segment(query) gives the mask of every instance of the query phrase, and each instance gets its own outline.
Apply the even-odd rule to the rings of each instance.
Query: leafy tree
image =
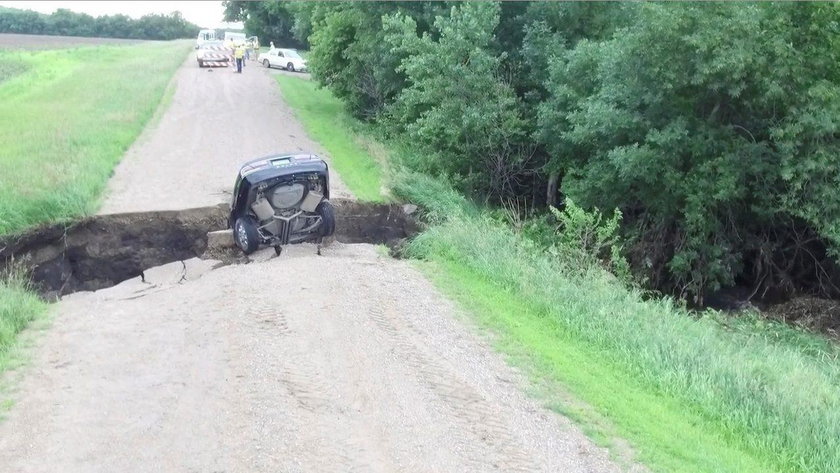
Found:
[[[89,36],[154,40],[169,40],[179,38],[193,38],[197,35],[199,27],[186,21],[178,11],[168,15],[155,14],[146,15],[136,21],[124,15],[102,16],[95,18],[86,14],[73,12],[66,9],[59,9],[50,15],[41,14],[33,11],[4,8],[0,8],[0,33],[44,34],[48,35]]]
[[[385,21],[386,40],[403,59],[398,69],[407,76],[407,84],[390,109],[389,118],[416,143],[422,146],[429,159],[429,171],[454,175],[463,178],[468,187],[491,196],[502,197],[519,190],[516,178],[519,169],[527,164],[528,151],[524,141],[526,124],[522,118],[519,101],[510,85],[500,74],[506,55],[493,52],[494,32],[499,22],[500,7],[498,3],[466,3],[452,8],[448,17],[437,16],[432,31],[418,36],[416,22],[404,14],[389,16]]]
[[[258,36],[263,44],[267,45],[272,41],[279,47],[302,48],[308,48],[308,42],[298,39],[293,32],[294,18],[290,10],[288,2],[282,2],[277,0],[256,2],[252,1],[227,0],[223,2],[225,9],[224,17],[226,21],[243,21],[246,34]]]
[[[825,272],[823,250],[806,245],[814,229],[830,240],[840,214],[829,189],[837,187],[837,94],[836,29],[837,5],[726,5],[644,4],[637,21],[602,41],[582,40],[564,55],[549,62],[548,99],[540,106],[540,136],[556,157],[555,166],[564,170],[563,191],[585,206],[621,208],[636,240],[635,267],[648,269],[655,282],[701,301],[704,293],[734,283],[739,274],[752,273],[757,290],[788,289],[804,281],[802,272]]]

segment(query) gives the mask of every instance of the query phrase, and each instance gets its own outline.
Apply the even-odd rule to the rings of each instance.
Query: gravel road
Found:
[[[522,394],[525,378],[507,366],[446,299],[407,262],[390,259],[373,246],[334,244],[317,257],[313,245],[295,245],[274,259],[272,250],[259,253],[251,264],[216,267],[213,261],[178,262],[146,271],[146,281],[132,280],[95,292],[70,294],[54,306],[54,324],[39,336],[32,359],[11,397],[16,401],[0,425],[0,472],[478,472],[493,471],[612,472],[621,470],[571,424]],[[202,206],[223,200],[240,160],[280,150],[316,149],[282,101],[267,71],[250,65],[242,76],[223,69],[206,72],[189,59],[177,74],[173,105],[130,151],[110,184],[104,212]],[[240,135],[217,131],[227,123],[236,124]]]

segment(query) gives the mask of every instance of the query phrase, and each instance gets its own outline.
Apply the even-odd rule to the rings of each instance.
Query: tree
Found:
[[[258,2],[234,0],[227,0],[223,2],[225,9],[224,17],[226,21],[243,21],[246,34],[258,36],[263,44],[268,44],[273,41],[278,46],[294,48],[307,48],[308,44],[303,40],[298,39],[293,32],[294,19],[288,7],[288,3],[275,0]]]
[[[488,196],[503,197],[518,191],[517,174],[527,162],[529,150],[524,146],[525,123],[521,116],[520,103],[510,85],[501,75],[505,55],[495,53],[491,47],[495,39],[494,32],[499,22],[500,7],[498,3],[466,3],[451,8],[449,17],[438,16],[434,22],[433,31],[418,36],[416,22],[402,13],[388,17],[385,21],[386,41],[403,57],[398,70],[406,74],[407,84],[390,109],[389,116],[416,143],[422,147],[429,160],[429,171],[447,173],[464,179],[467,186]]]
[[[734,283],[737,275],[752,272],[757,290],[788,289],[807,280],[799,272],[822,271],[823,257],[805,258],[816,250],[802,244],[813,231],[828,227],[817,221],[827,207],[833,209],[830,221],[838,221],[837,197],[796,211],[782,202],[802,202],[805,193],[790,184],[807,182],[825,198],[837,183],[836,173],[825,174],[836,158],[837,103],[837,64],[832,58],[831,28],[813,28],[814,24],[836,22],[838,9],[815,5],[707,5],[645,4],[636,22],[604,41],[581,40],[573,50],[551,62],[548,88],[551,97],[540,106],[540,135],[564,169],[563,192],[586,206],[622,209],[636,242],[635,267],[648,269],[654,282],[701,301],[704,293]]]

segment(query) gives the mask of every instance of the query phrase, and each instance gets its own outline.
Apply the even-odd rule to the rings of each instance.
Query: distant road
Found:
[[[29,50],[36,49],[55,49],[91,45],[114,44],[133,44],[144,42],[144,40],[82,37],[64,36],[36,35],[15,34],[0,34],[0,49],[25,49]]]

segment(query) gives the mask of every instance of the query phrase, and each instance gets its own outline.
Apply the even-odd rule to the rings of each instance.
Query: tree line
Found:
[[[170,14],[148,14],[136,19],[120,14],[94,17],[84,13],[79,13],[64,9],[59,9],[49,15],[33,11],[0,7],[0,33],[34,34],[135,39],[150,40],[169,40],[181,38],[195,38],[200,28],[184,19],[180,12],[174,12]]]
[[[409,142],[417,152],[401,165],[447,178],[466,193],[489,202],[525,201],[538,210],[568,198],[587,209],[620,210],[626,253],[637,275],[653,287],[696,300],[719,288],[739,285],[768,300],[801,292],[838,297],[840,236],[840,5],[829,3],[776,3],[532,2],[273,2],[225,2],[254,25],[254,17],[270,11],[283,16],[281,30],[311,47],[308,59],[314,78],[344,100],[351,114],[377,124],[387,135]]]

